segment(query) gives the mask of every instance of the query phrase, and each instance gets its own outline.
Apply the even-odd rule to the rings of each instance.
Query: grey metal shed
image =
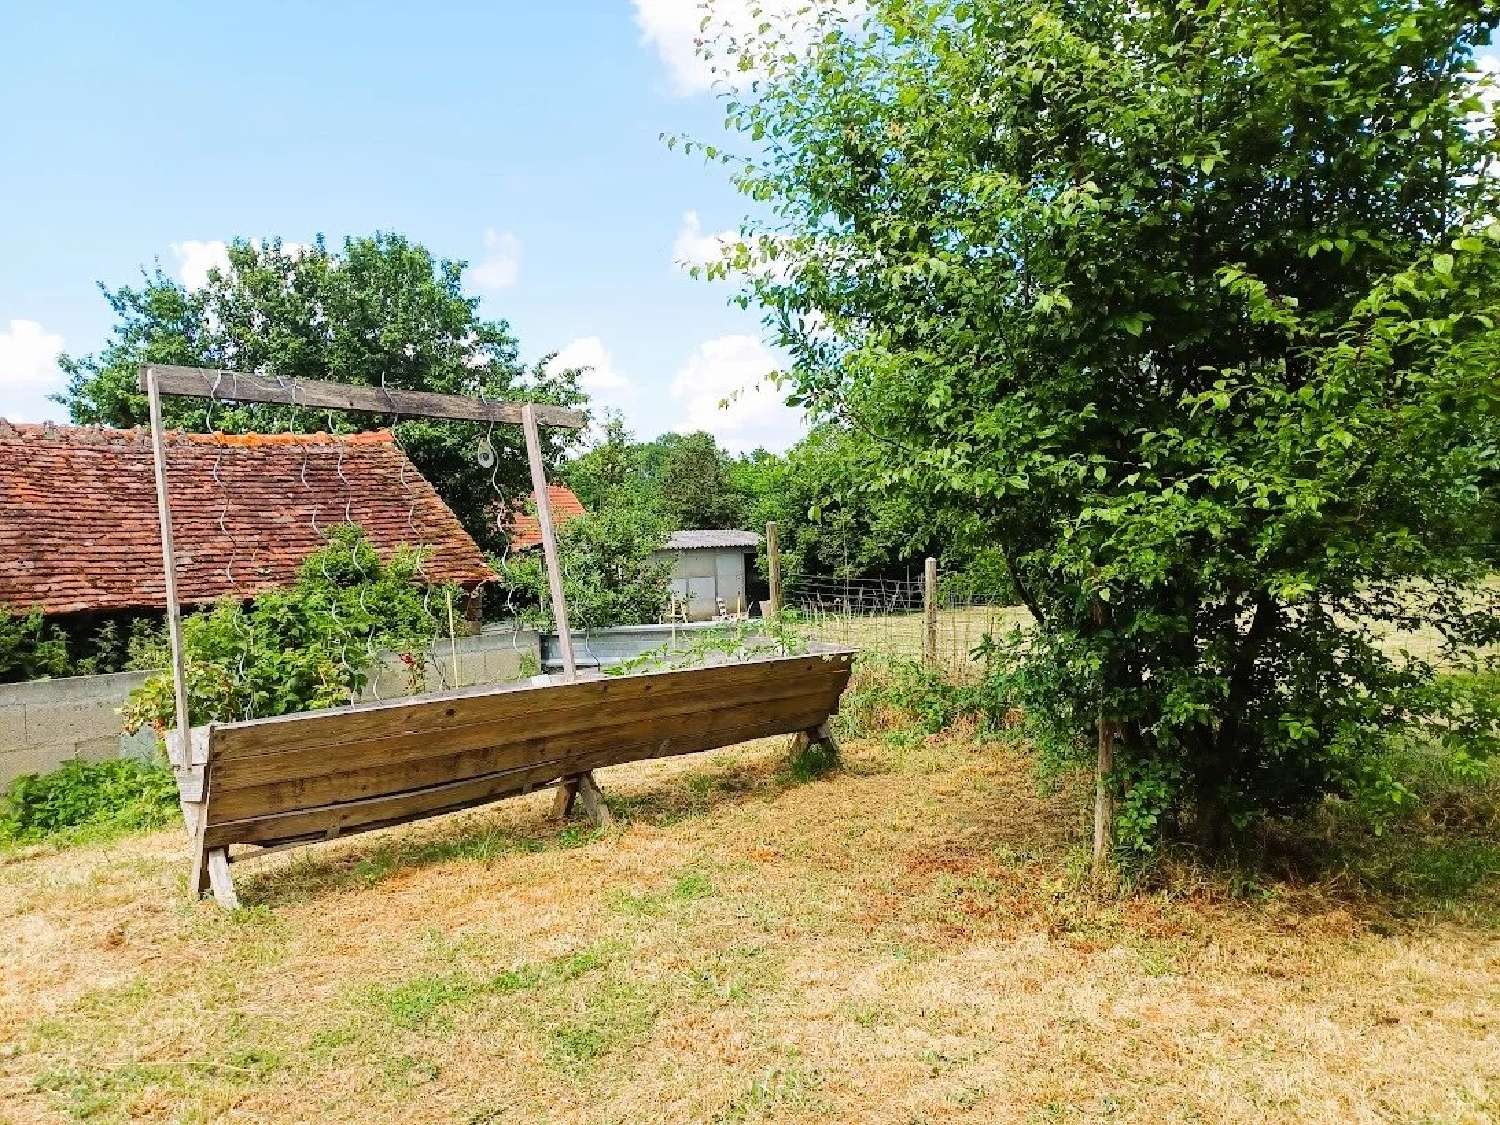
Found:
[[[670,586],[675,597],[685,609],[689,620],[706,620],[715,617],[720,600],[730,614],[747,612],[749,608],[747,589],[747,557],[759,548],[762,537],[756,532],[732,529],[691,529],[673,532],[664,548],[653,557],[670,563],[672,567]]]

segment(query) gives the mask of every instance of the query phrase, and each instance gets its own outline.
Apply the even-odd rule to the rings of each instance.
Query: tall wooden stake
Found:
[[[766,526],[766,546],[768,562],[769,586],[769,597],[773,616],[778,616],[782,608],[781,574],[777,523],[769,520]]]
[[[1097,750],[1093,848],[1091,870],[1092,879],[1096,888],[1103,888],[1112,870],[1115,808],[1113,788],[1113,752],[1118,723],[1101,712],[1097,720]],[[1096,598],[1092,607],[1092,616],[1096,627],[1103,628],[1107,617],[1104,603]]]
[[[156,372],[148,368],[146,374],[146,387],[152,436],[153,459],[165,583],[166,611],[173,678],[176,727],[175,736],[167,739],[169,756],[174,766],[188,767],[191,759],[188,734],[190,723],[181,632],[180,608],[177,593],[172,523],[166,474],[165,445],[160,396]]]
[[[923,660],[930,664],[937,663],[937,632],[938,610],[937,583],[937,559],[929,556],[925,561],[924,576],[924,614],[925,622],[923,646]]]
[[[1093,849],[1091,871],[1092,878],[1096,886],[1103,884],[1110,873],[1114,838],[1114,797],[1112,788],[1113,754],[1116,723],[1101,716],[1097,722],[1097,751]]]
[[[534,493],[553,610],[563,662],[565,681],[571,682],[577,679],[576,666],[569,627],[566,601],[550,507],[550,502],[540,446],[538,427],[534,406],[528,403],[522,407],[522,423]]]

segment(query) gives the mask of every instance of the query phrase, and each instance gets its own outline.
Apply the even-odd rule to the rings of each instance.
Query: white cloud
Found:
[[[1488,111],[1493,114],[1500,105],[1500,49],[1491,49],[1476,55],[1476,63],[1480,72],[1480,77],[1487,82],[1480,90],[1480,95]]]
[[[747,335],[726,335],[706,341],[696,350],[674,378],[670,392],[682,409],[681,419],[673,428],[679,432],[703,430],[713,434],[730,452],[745,452],[759,446],[778,451],[785,450],[805,432],[806,427],[801,412],[784,404],[784,392],[775,387],[768,378],[779,366],[773,353],[755,337]]]
[[[177,259],[179,279],[192,291],[206,286],[210,271],[216,269],[222,274],[226,274],[231,270],[227,245],[223,240],[188,240],[169,244],[171,251]]]
[[[698,213],[690,210],[684,213],[681,225],[674,239],[672,250],[672,258],[675,265],[684,268],[702,266],[721,260],[725,247],[738,241],[738,234],[732,230],[704,233]]]
[[[31,422],[62,418],[66,413],[59,405],[48,401],[48,396],[65,389],[65,377],[55,362],[64,345],[62,335],[48,333],[35,320],[10,320],[9,331],[0,332],[0,417],[19,422]]]
[[[638,396],[638,389],[634,381],[617,368],[612,357],[599,336],[589,336],[571,340],[546,364],[549,373],[582,368],[578,383],[589,395],[596,409],[597,421],[602,419],[602,409],[618,410],[627,416],[627,424],[636,429],[634,411]]]
[[[169,244],[171,252],[177,260],[179,278],[189,290],[200,289],[207,284],[210,271],[216,269],[226,276],[232,269],[228,253],[228,244],[223,240],[186,240]],[[292,257],[299,257],[310,248],[307,244],[291,241],[282,241],[282,252]],[[265,239],[252,240],[263,250],[269,242]]]
[[[698,54],[698,44],[705,39],[721,50],[731,43],[743,43],[748,35],[760,38],[759,27],[767,22],[786,48],[801,53],[815,41],[813,29],[826,10],[841,9],[849,18],[863,9],[862,0],[707,0],[633,0],[636,21],[642,33],[642,42],[654,46],[666,68],[674,93],[684,96],[702,93],[732,77],[736,82],[759,76],[757,71],[739,72],[733,60],[719,59],[716,65]],[[711,17],[707,28],[702,27],[705,14]]]
[[[547,365],[549,373],[574,369],[584,369],[579,380],[581,386],[592,393],[598,391],[614,391],[631,387],[631,381],[614,367],[613,361],[599,336],[591,336],[575,339],[560,349]]]
[[[511,231],[500,231],[490,228],[485,231],[484,242],[485,255],[469,272],[476,285],[483,289],[498,290],[514,286],[518,282],[521,265],[522,247],[520,239]]]

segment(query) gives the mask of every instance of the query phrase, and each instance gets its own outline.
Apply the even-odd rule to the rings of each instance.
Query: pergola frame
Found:
[[[449,420],[518,424],[522,428],[542,539],[546,572],[563,663],[563,682],[576,681],[577,670],[539,437],[539,425],[576,430],[588,425],[584,414],[553,405],[494,401],[466,396],[359,386],[326,381],[281,378],[220,370],[168,365],[144,365],[140,370],[140,385],[148,400],[165,583],[166,609],[173,676],[175,724],[167,739],[168,757],[180,777],[198,765],[187,732],[190,726],[172,524],[166,473],[166,446],[161,407],[162,394],[243,403],[282,405]],[[596,792],[591,776],[572,780],[571,791]],[[185,802],[184,809],[190,833],[195,827]]]

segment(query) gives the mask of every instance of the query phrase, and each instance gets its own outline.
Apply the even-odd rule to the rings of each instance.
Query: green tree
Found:
[[[116,317],[110,340],[97,355],[60,358],[70,384],[62,399],[75,422],[127,427],[147,423],[147,405],[138,387],[138,368],[145,363],[181,364],[357,384],[576,405],[582,401],[574,373],[522,369],[516,341],[505,323],[481,317],[478,299],[462,292],[463,262],[435,260],[426,249],[395,234],[346,239],[338,251],[330,250],[321,237],[309,248],[238,240],[229,247],[229,271],[212,270],[204,288],[191,291],[156,268],[139,287],[102,289]],[[510,502],[530,489],[519,428],[416,420],[269,406],[237,407],[200,400],[168,399],[163,404],[169,426],[230,432],[329,429],[339,432],[393,425],[404,448],[477,540],[494,547],[496,496]],[[542,430],[549,464],[574,440],[566,432]],[[476,448],[487,437],[499,457],[491,469],[477,462]]]
[[[642,471],[655,489],[662,510],[672,529],[738,527],[744,518],[742,499],[732,488],[731,477],[732,460],[711,434],[698,431],[686,434],[667,433],[644,445],[640,451]]]
[[[727,117],[758,155],[729,161],[739,187],[773,214],[708,273],[743,272],[778,341],[792,353],[791,398],[898,448],[883,473],[959,525],[971,519],[998,550],[1038,624],[1021,662],[1001,661],[1040,744],[1055,756],[1100,758],[1098,861],[1105,860],[1118,799],[1123,843],[1147,848],[1166,830],[1217,846],[1262,814],[1295,813],[1328,792],[1403,799],[1381,767],[1382,732],[1420,708],[1435,668],[1379,643],[1390,627],[1432,626],[1456,654],[1500,639],[1495,590],[1479,584],[1495,563],[1500,351],[1500,142],[1472,56],[1494,28],[1496,9],[1472,0],[1291,2],[1141,0],[876,0],[861,21],[823,21],[810,52],[790,50],[771,28],[737,44],[725,68],[764,74],[748,96],[731,96]]]
[[[669,527],[659,511],[651,507],[615,502],[571,520],[558,529],[557,544],[571,629],[584,630],[658,621],[667,601],[670,564],[654,557],[666,540]],[[554,628],[548,597],[548,581],[540,548],[491,560],[506,592],[507,612],[538,629]]]

